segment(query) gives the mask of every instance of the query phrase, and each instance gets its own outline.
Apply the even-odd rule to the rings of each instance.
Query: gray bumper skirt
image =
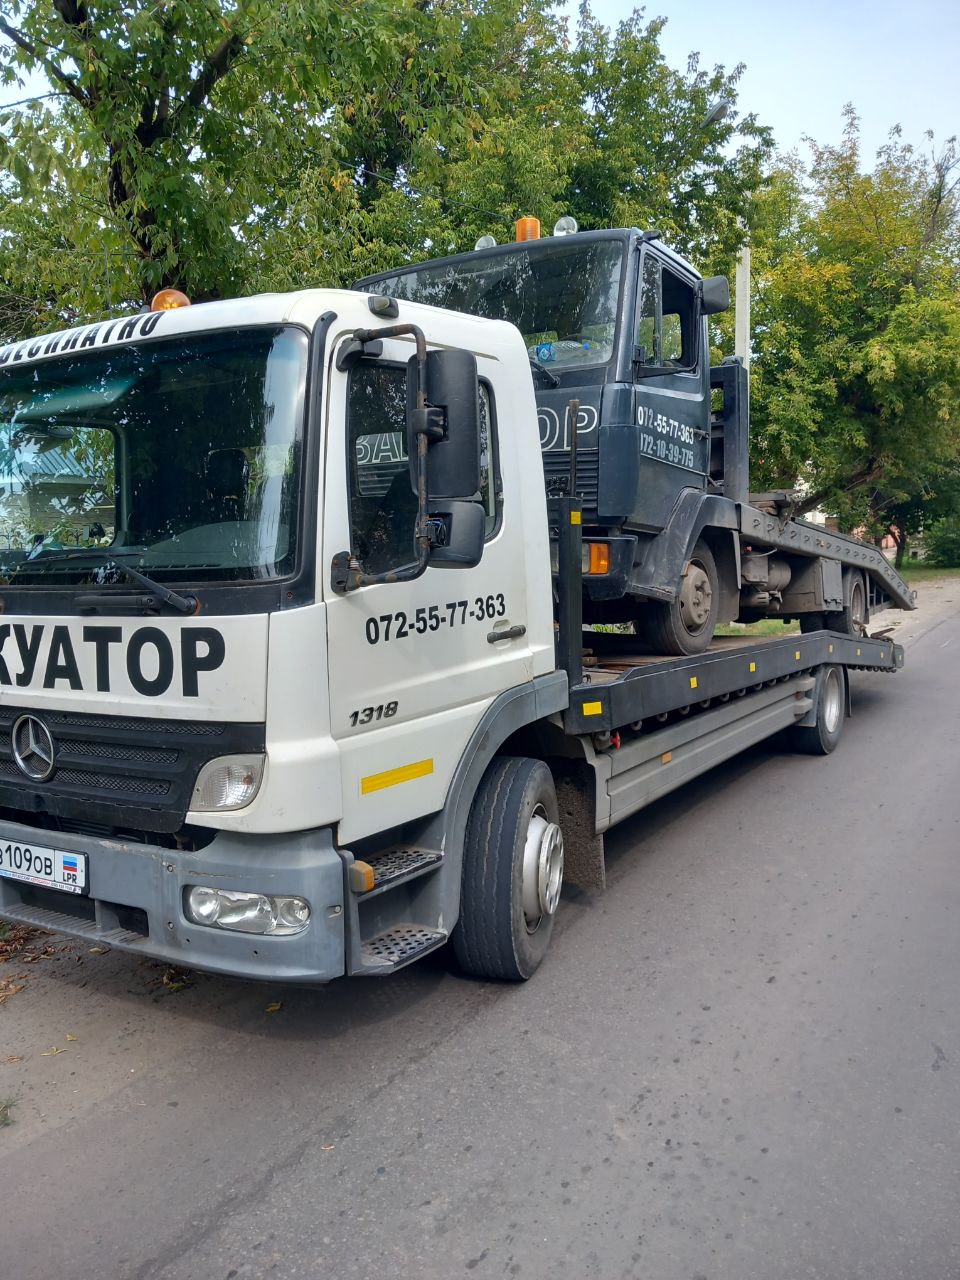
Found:
[[[24,845],[54,847],[88,855],[89,896],[81,897],[53,890],[41,890],[0,877],[0,918],[39,926],[173,964],[237,976],[292,982],[323,982],[344,974],[344,872],[330,829],[258,837],[222,832],[201,852],[185,852],[141,844],[54,832],[0,821],[0,838]],[[240,933],[192,924],[183,913],[184,887],[198,884],[270,894],[293,894],[305,898],[311,906],[311,920],[302,934],[276,937]]]

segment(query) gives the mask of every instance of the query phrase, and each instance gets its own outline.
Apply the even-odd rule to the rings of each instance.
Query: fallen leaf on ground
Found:
[[[79,1038],[75,1035],[68,1032],[65,1036],[66,1041],[70,1042],[75,1041]]]
[[[20,1063],[23,1058],[19,1055],[10,1055],[0,1060],[0,1065],[7,1065]]]
[[[191,987],[193,984],[193,978],[187,973],[172,968],[164,971],[162,978],[162,982],[163,986],[172,991],[177,991]]]
[[[335,1149],[335,1144],[327,1144],[321,1146],[321,1151],[331,1151]]]
[[[89,949],[89,954],[101,955],[108,954],[110,949],[106,947],[96,946]]]
[[[53,1056],[67,1052],[67,1050],[61,1047],[54,1046],[49,1049],[41,1053],[40,1056]]]
[[[265,1007],[265,1012],[270,1013],[278,1012],[282,1007],[282,1002],[272,1002]]]
[[[0,1004],[4,1003],[7,999],[24,989],[24,983],[18,983],[11,979],[0,979]]]

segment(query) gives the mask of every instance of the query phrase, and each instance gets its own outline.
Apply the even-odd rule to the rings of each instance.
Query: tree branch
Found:
[[[75,0],[53,0],[53,6],[67,25],[75,27],[85,26],[89,20],[89,14],[85,4],[80,0],[80,4]]]
[[[0,18],[0,30],[15,44],[30,56],[43,65],[52,78],[62,84],[73,98],[85,106],[89,105],[90,98],[79,85],[56,64],[42,54],[38,48],[29,41],[15,28]]]
[[[168,104],[165,110],[158,110],[150,124],[139,127],[136,132],[142,146],[148,147],[158,139],[171,137],[179,120],[186,110],[200,108],[215,86],[230,70],[245,50],[245,35],[234,32],[223,39],[206,60],[204,68],[191,83],[186,93],[171,113]]]

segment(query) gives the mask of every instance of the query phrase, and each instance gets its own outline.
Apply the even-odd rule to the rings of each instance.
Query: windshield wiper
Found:
[[[102,560],[101,568],[113,568],[153,594],[157,599],[183,614],[192,614],[197,611],[198,603],[195,597],[181,594],[172,590],[125,563],[119,557],[126,554],[142,554],[133,549],[125,550],[121,548],[108,553],[100,552],[94,548],[87,550],[46,554],[43,558],[29,563],[33,568],[38,563],[45,564],[85,559],[100,556]]]
[[[528,353],[529,362],[532,369],[544,377],[550,386],[555,387],[560,386],[560,379],[531,354]]]

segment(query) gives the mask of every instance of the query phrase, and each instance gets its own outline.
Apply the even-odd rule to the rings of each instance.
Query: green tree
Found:
[[[957,197],[958,152],[953,139],[937,154],[920,154],[894,134],[870,173],[862,172],[857,119],[850,108],[843,143],[837,147],[816,147],[808,176],[795,162],[780,168],[756,203],[754,218],[754,357],[752,384],[755,478],[763,486],[792,486],[798,477],[806,490],[799,511],[821,506],[839,515],[847,525],[882,522],[885,508],[921,495],[925,479],[960,459],[960,300],[957,273],[960,220]]]
[[[244,249],[238,232],[269,188],[271,166],[296,144],[307,148],[337,96],[358,80],[382,77],[417,3],[401,0],[390,12],[372,0],[348,6],[329,0],[213,0],[192,5],[166,0],[127,4],[61,0],[44,3],[6,0],[0,20],[0,78],[9,85],[30,71],[46,74],[51,94],[0,115],[3,132],[0,155],[26,195],[41,199],[54,178],[71,185],[80,169],[92,169],[104,214],[125,229],[139,260],[139,291],[144,298],[160,285],[178,285],[201,297],[229,288],[237,276]]]

